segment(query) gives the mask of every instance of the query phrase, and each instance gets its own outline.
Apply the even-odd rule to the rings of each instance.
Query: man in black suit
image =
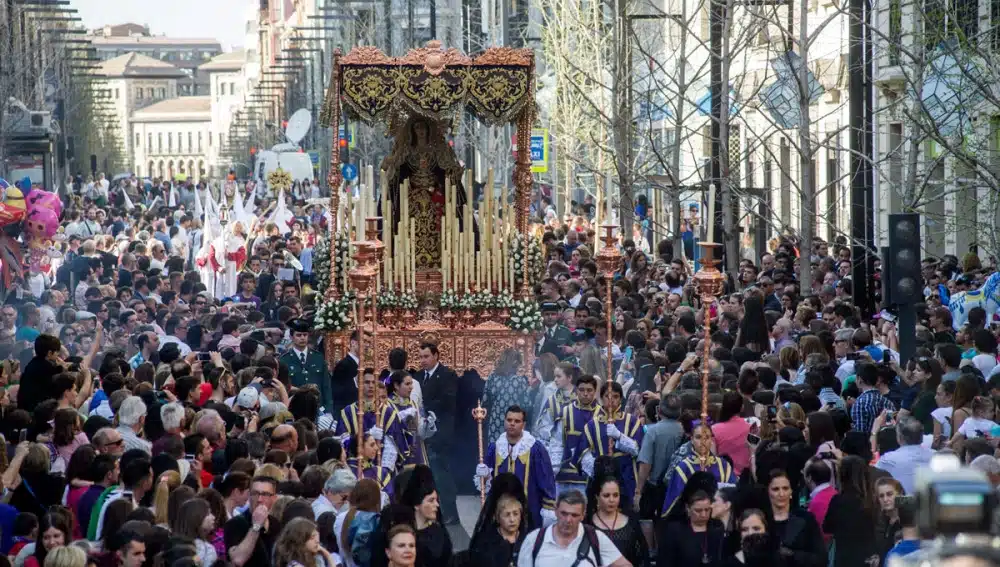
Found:
[[[18,391],[17,406],[32,412],[36,406],[49,398],[52,387],[52,378],[63,371],[63,362],[59,357],[62,347],[60,340],[54,336],[46,334],[40,334],[35,340],[34,345],[35,357],[24,367],[21,384]]]
[[[359,367],[358,346],[358,336],[356,330],[350,337],[348,353],[344,358],[335,365],[331,378],[331,394],[333,401],[330,415],[339,416],[342,409],[357,401],[358,392],[357,387],[357,378]]]
[[[436,417],[437,433],[426,441],[429,462],[437,488],[443,524],[457,524],[459,519],[456,502],[457,489],[449,468],[449,458],[454,440],[457,409],[458,379],[455,371],[439,363],[439,352],[436,344],[425,342],[420,345],[419,355],[421,371],[417,373],[418,379],[422,384],[424,409]]]

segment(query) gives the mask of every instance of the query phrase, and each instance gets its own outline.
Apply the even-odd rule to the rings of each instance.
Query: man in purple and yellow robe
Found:
[[[489,445],[484,457],[484,462],[477,466],[476,476],[474,480],[478,490],[480,483],[484,483],[488,492],[490,488],[492,478],[501,473],[511,473],[519,478],[524,488],[528,511],[535,526],[540,527],[555,521],[554,507],[557,494],[555,480],[547,451],[542,443],[523,429],[527,415],[524,409],[513,405],[505,414],[505,433]]]
[[[642,420],[619,410],[614,413],[614,419],[608,420],[608,413],[602,407],[593,420],[587,423],[578,441],[579,445],[576,452],[579,460],[579,468],[588,478],[594,475],[594,463],[597,457],[611,457],[615,463],[621,484],[621,500],[623,509],[628,510],[633,508],[632,504],[637,487],[638,469],[637,459],[643,436]]]
[[[407,444],[407,449],[403,454],[403,468],[408,469],[420,464],[429,465],[424,443],[424,439],[431,437],[436,430],[434,422],[422,415],[420,410],[410,398],[404,398],[394,395],[389,398],[398,414]]]
[[[396,468],[396,462],[399,455],[405,455],[410,448],[398,414],[394,405],[387,402],[378,407],[370,401],[364,401],[362,406],[364,410],[362,432],[371,433],[382,445],[382,457],[380,465],[393,472]],[[359,430],[357,407],[359,402],[355,402],[342,410],[337,425],[335,435],[340,438],[345,447],[348,439],[355,437]]]

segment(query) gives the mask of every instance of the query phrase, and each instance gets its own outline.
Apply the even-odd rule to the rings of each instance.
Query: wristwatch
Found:
[[[253,524],[252,527],[252,531],[259,533],[263,528],[263,524]]]

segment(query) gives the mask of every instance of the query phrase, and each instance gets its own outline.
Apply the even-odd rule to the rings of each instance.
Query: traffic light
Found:
[[[886,267],[888,271],[888,284],[887,291],[889,300],[895,304],[912,304],[923,300],[922,289],[920,250],[921,241],[920,234],[920,218],[918,214],[889,214],[889,261]]]

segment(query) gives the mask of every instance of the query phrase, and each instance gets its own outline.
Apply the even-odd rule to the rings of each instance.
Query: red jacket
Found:
[[[808,511],[813,514],[821,530],[830,505],[831,498],[837,493],[836,488],[831,484],[820,491],[811,498],[807,507]],[[832,535],[823,532],[824,541],[828,544],[832,541]]]

